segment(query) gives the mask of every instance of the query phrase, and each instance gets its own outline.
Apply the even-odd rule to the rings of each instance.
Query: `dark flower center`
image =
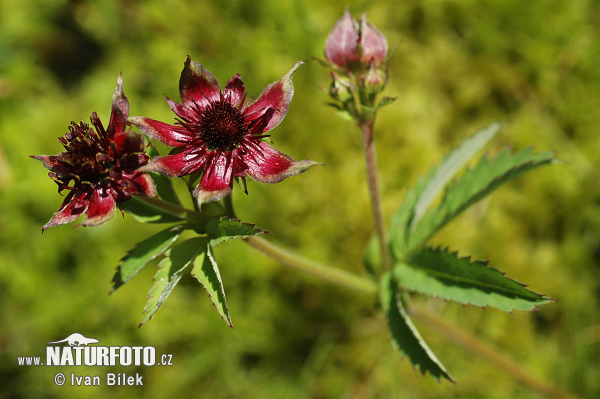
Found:
[[[222,100],[212,102],[207,106],[201,116],[199,123],[200,136],[204,141],[209,150],[216,150],[231,151],[240,145],[248,130],[244,117],[240,110],[227,102]]]
[[[69,180],[74,180],[76,184],[91,185],[99,184],[105,178],[110,175],[110,170],[114,161],[109,154],[109,144],[105,141],[103,136],[99,136],[87,123],[82,122],[79,124],[72,122],[68,133],[60,140],[66,150],[60,156],[61,163],[69,170],[68,174],[62,176],[61,183],[66,186]],[[101,133],[104,133],[100,125]]]

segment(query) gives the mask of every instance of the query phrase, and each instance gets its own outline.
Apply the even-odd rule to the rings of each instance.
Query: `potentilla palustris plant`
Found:
[[[70,190],[63,204],[45,228],[70,222],[87,212],[86,226],[98,225],[111,218],[117,203],[142,223],[167,223],[165,229],[141,241],[122,258],[113,279],[113,291],[124,284],[155,258],[161,258],[141,324],[150,320],[175,287],[186,270],[204,286],[221,317],[232,327],[223,283],[213,252],[215,246],[229,239],[239,238],[284,264],[379,298],[381,308],[387,317],[392,342],[421,372],[452,381],[452,377],[420,336],[408,315],[406,292],[414,292],[483,307],[492,306],[506,311],[534,309],[552,299],[529,290],[484,262],[471,260],[445,248],[428,246],[428,239],[462,212],[506,182],[532,169],[555,162],[553,154],[548,152],[534,153],[532,149],[518,151],[502,150],[494,157],[484,156],[471,168],[464,167],[496,134],[500,127],[494,124],[468,137],[408,190],[404,200],[390,220],[386,222],[381,205],[374,136],[375,118],[381,107],[393,103],[394,98],[381,95],[389,79],[388,68],[390,57],[386,37],[368,21],[365,13],[357,21],[347,10],[326,39],[322,64],[328,69],[332,79],[328,94],[339,115],[355,124],[362,134],[368,185],[373,213],[373,239],[366,245],[364,261],[367,276],[354,275],[298,256],[257,237],[266,231],[235,218],[231,197],[233,181],[238,180],[246,192],[246,176],[258,182],[275,183],[305,171],[318,162],[306,160],[297,161],[273,148],[270,143],[270,131],[281,123],[289,110],[293,94],[292,75],[302,63],[298,61],[283,78],[267,86],[255,101],[248,98],[239,74],[231,78],[222,88],[210,72],[188,56],[179,83],[181,103],[166,99],[176,118],[172,124],[141,116],[129,117],[129,104],[123,92],[121,77],[115,92],[110,122],[106,131],[94,112],[91,129],[86,123],[73,123],[69,133],[61,141],[66,151],[54,156],[33,156],[44,163],[61,190]],[[194,200],[194,209],[184,208],[169,178],[185,177]],[[161,155],[137,133],[127,130],[127,123],[134,125],[144,134],[173,148],[169,154]],[[184,231],[192,232],[192,237],[178,241]]]

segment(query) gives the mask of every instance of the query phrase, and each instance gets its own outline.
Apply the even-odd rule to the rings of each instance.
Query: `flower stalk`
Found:
[[[379,180],[377,170],[376,149],[373,137],[373,129],[374,119],[370,119],[360,124],[360,128],[362,133],[367,175],[367,180],[370,197],[372,211],[374,222],[375,233],[377,237],[382,260],[383,270],[389,269],[390,265],[390,256],[387,243],[387,237],[385,227],[383,211],[379,191]]]

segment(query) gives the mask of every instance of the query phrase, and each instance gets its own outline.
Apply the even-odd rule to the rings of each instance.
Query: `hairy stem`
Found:
[[[377,294],[377,284],[373,281],[331,266],[307,259],[296,255],[291,252],[281,248],[260,237],[251,237],[246,239],[248,244],[272,258],[287,266],[310,274],[336,284],[369,294]]]
[[[207,218],[199,213],[185,208],[181,206],[167,202],[159,198],[155,197],[135,196],[135,199],[144,203],[163,212],[176,217],[182,220],[196,221],[203,221]]]
[[[376,152],[373,134],[374,117],[360,123],[360,127],[362,132],[366,163],[367,179],[371,202],[374,224],[375,233],[378,239],[382,262],[384,270],[389,268],[390,264],[390,259],[387,242],[383,212],[379,192],[379,186],[377,169]]]

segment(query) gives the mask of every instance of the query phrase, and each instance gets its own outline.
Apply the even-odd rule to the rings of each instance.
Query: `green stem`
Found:
[[[381,254],[382,264],[385,271],[390,268],[390,257],[387,245],[387,240],[383,213],[379,191],[379,187],[375,145],[373,137],[373,132],[374,118],[368,118],[366,121],[360,122],[359,126],[363,136],[363,143],[365,154],[368,187],[370,195],[374,224],[375,233],[378,239]]]
[[[200,213],[190,210],[178,205],[167,202],[159,198],[155,197],[136,196],[135,198],[140,201],[163,212],[176,217],[182,220],[186,220],[194,222],[204,222],[207,218]]]
[[[246,239],[248,244],[272,258],[287,266],[313,275],[333,283],[347,287],[368,294],[376,294],[378,288],[376,283],[371,280],[345,271],[337,268],[301,257],[279,247],[260,237],[251,237]]]

